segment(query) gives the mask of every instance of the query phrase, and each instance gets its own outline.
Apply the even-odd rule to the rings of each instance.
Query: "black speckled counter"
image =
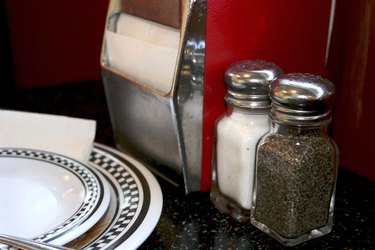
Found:
[[[333,231],[329,234],[292,248],[284,247],[277,242],[248,223],[241,224],[224,214],[217,211],[210,201],[208,193],[195,193],[185,196],[183,191],[161,180],[159,182],[162,188],[164,199],[163,211],[159,222],[154,231],[142,245],[139,249],[375,249],[375,236],[374,232],[375,224],[375,183],[357,175],[341,167],[339,171],[336,198],[336,204]],[[20,90],[12,89],[4,91],[0,94],[0,108],[27,111],[56,114],[97,120],[97,141],[114,147],[114,142],[104,94],[101,82],[88,82],[82,83],[62,85],[36,89],[26,89]]]

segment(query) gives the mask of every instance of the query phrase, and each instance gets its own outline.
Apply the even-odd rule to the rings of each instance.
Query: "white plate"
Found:
[[[108,186],[104,185],[97,172],[76,161],[61,155],[43,151],[27,149],[0,148],[0,233],[27,238],[37,239],[55,244],[65,244],[88,230],[102,217],[109,205],[110,193]]]
[[[112,148],[96,143],[90,158],[90,164],[100,171],[110,184],[112,197],[109,209],[110,213],[109,223],[105,222],[101,229],[101,232],[91,239],[83,246],[79,246],[79,248],[90,249],[135,249],[141,245],[153,231],[159,220],[162,211],[163,199],[161,190],[158,182],[148,169],[139,162],[133,158]],[[93,228],[86,235],[86,241],[89,234],[98,229]],[[95,227],[101,227],[97,224]]]

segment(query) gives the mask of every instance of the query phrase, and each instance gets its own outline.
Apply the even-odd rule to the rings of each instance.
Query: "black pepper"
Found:
[[[334,208],[335,191],[338,163],[338,150],[335,144],[328,135],[328,127],[331,120],[331,116],[328,101],[334,92],[334,85],[329,81],[319,76],[298,73],[284,75],[277,78],[270,86],[271,109],[269,114],[272,123],[270,132],[262,137],[258,144],[256,158],[255,178],[253,192],[253,205],[251,209],[251,223],[283,244],[289,246],[293,246],[303,242],[329,233],[332,229]]]
[[[327,142],[327,138],[322,137],[315,130],[304,132],[299,135],[291,135],[273,134],[266,137],[259,149],[258,154],[257,177],[257,198],[254,218],[260,222],[266,224],[271,228],[286,238],[294,238],[302,235],[316,228],[320,228],[327,224],[329,216],[329,206],[332,195],[335,179],[335,150]]]

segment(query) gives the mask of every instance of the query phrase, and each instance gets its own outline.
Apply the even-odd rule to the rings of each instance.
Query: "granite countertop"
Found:
[[[341,167],[339,173],[337,187],[335,212],[333,229],[331,233],[325,236],[315,239],[292,248],[284,247],[267,235],[258,230],[249,223],[239,223],[228,216],[219,212],[211,202],[208,193],[193,193],[186,196],[182,190],[160,179],[159,180],[163,193],[164,202],[162,214],[156,228],[139,249],[307,249],[375,249],[375,236],[374,232],[375,222],[375,195],[374,191],[375,183]],[[96,141],[111,146],[115,146],[103,88],[101,81],[80,83],[60,85],[33,89],[7,89],[0,94],[0,108],[16,110],[56,114],[97,120],[97,132]]]

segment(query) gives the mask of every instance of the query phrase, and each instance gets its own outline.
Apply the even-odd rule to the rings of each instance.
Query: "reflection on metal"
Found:
[[[184,0],[182,6],[182,22],[180,32],[180,42],[178,59],[176,64],[172,90],[168,93],[164,93],[131,79],[122,73],[117,71],[109,66],[107,58],[105,39],[104,39],[101,59],[102,67],[102,75],[116,143],[119,149],[129,152],[150,167],[153,171],[176,185],[184,185],[186,193],[200,190],[201,174],[202,142],[203,96],[205,49],[206,17],[206,0]],[[106,28],[114,31],[119,8],[117,1],[111,1],[108,15]]]

